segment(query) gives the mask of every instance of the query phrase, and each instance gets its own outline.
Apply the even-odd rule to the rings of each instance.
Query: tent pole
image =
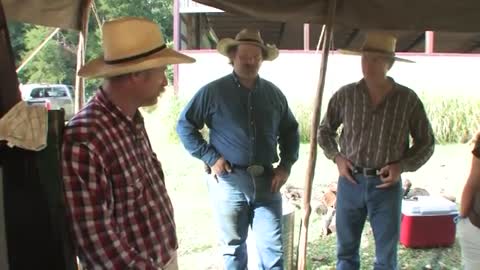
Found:
[[[77,74],[80,68],[84,65],[85,61],[85,51],[87,39],[88,29],[88,22],[91,3],[92,0],[86,0],[83,4],[82,8],[81,25],[81,29],[79,33],[79,36],[77,50],[77,59],[76,74]],[[76,75],[75,83],[74,111],[75,113],[79,111],[83,106],[84,102],[84,79]]]
[[[310,136],[310,149],[308,165],[305,180],[304,192],[302,225],[300,228],[299,251],[297,258],[297,270],[306,270],[307,241],[308,237],[308,227],[311,210],[310,199],[311,201],[312,184],[315,172],[315,168],[317,153],[317,131],[320,120],[321,106],[328,60],[332,36],[336,7],[336,0],[329,0],[328,15],[326,26],[326,33],[323,39],[323,45],[322,56],[319,79],[312,117]]]
[[[26,66],[29,62],[48,42],[60,29],[61,28],[57,28],[51,31],[51,32],[38,47],[33,50],[21,64],[16,70],[17,74]]]

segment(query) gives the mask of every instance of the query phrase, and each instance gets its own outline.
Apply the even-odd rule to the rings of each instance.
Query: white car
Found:
[[[20,89],[23,101],[24,100],[30,105],[38,105],[45,106],[48,110],[53,109],[64,109],[65,113],[65,120],[68,120],[73,117],[74,113],[74,91],[73,87],[69,85],[59,84],[23,84],[25,85],[20,85]]]

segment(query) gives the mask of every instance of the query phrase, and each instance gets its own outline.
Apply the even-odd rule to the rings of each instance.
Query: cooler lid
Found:
[[[402,214],[410,216],[426,216],[449,215],[453,215],[458,213],[457,206],[454,202],[452,202],[445,198],[440,196],[416,196],[409,199],[404,199],[402,202]]]

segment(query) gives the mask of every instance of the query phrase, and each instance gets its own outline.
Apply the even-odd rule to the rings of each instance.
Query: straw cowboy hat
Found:
[[[340,53],[347,54],[360,55],[364,53],[378,54],[393,58],[394,60],[404,62],[410,63],[414,63],[414,61],[397,57],[395,57],[396,38],[390,34],[379,32],[371,32],[367,34],[364,44],[361,49],[357,50],[339,50]]]
[[[92,78],[101,77],[110,77],[164,66],[169,64],[190,63],[195,62],[195,59],[166,47],[159,25],[147,19],[131,17],[125,17],[104,23],[102,27],[103,55],[90,61],[79,70],[78,75],[82,77]]]
[[[241,44],[249,44],[258,46],[265,52],[265,56],[262,60],[271,61],[278,57],[279,52],[275,45],[265,44],[260,35],[260,33],[258,30],[248,29],[243,29],[236,35],[235,39],[229,38],[225,38],[219,41],[217,45],[217,50],[223,55],[228,57],[228,50],[233,46],[237,46]]]

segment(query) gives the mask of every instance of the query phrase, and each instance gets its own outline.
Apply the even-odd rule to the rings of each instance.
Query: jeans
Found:
[[[389,188],[383,189],[376,188],[376,186],[382,183],[379,177],[367,177],[361,174],[355,174],[356,185],[350,182],[344,177],[339,177],[337,192],[336,218],[337,234],[337,270],[347,270],[360,269],[360,261],[359,250],[362,233],[367,216],[368,217],[372,228],[375,241],[375,255],[374,270],[384,270],[398,269],[397,262],[397,249],[400,233],[401,211],[402,194],[401,179],[395,184]]]
[[[248,259],[246,241],[249,227],[250,225],[255,236],[258,257],[258,269],[269,269],[276,270],[283,269],[283,252],[281,235],[282,221],[282,201],[280,192],[272,193],[270,190],[272,174],[272,170],[267,170],[262,176],[253,177],[245,170],[234,168],[231,173],[226,173],[218,177],[218,182],[212,177],[208,177],[208,187],[213,206],[214,215],[218,223],[221,246],[225,270],[242,270],[247,269]]]
[[[456,221],[456,227],[460,245],[462,253],[462,258],[465,270],[476,270],[480,269],[480,229],[471,223],[468,217],[464,218],[457,217],[455,221]]]

